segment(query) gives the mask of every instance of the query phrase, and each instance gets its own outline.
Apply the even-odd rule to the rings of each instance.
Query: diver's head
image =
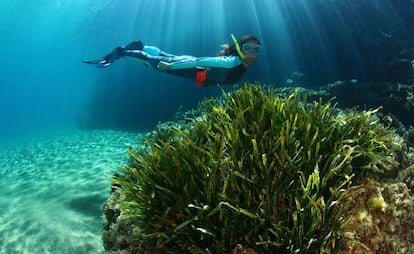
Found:
[[[222,45],[222,49],[219,55],[222,56],[239,56],[242,60],[243,64],[246,68],[253,64],[257,58],[260,51],[260,41],[255,36],[251,35],[246,35],[242,37],[238,40],[232,35],[233,44],[226,44]]]
[[[248,67],[255,62],[260,52],[261,47],[260,45],[260,41],[255,36],[251,35],[245,35],[238,40],[239,48],[240,46],[241,56],[239,52],[239,54],[242,59],[243,65],[246,67]]]

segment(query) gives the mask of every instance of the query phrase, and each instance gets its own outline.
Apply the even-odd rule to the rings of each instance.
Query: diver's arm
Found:
[[[180,61],[171,63],[166,63],[162,62],[162,65],[168,64],[170,68],[167,68],[171,70],[185,69],[189,69],[199,67],[205,67],[224,68],[228,69],[233,68],[241,64],[242,62],[240,58],[236,56],[222,56],[218,57],[204,57],[196,58],[189,60]]]

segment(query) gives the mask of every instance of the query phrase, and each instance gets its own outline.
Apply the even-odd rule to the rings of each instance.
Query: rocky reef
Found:
[[[407,183],[413,176],[413,164],[411,166],[401,170],[396,178],[376,179],[375,177],[371,177],[364,179],[360,189],[364,190],[358,196],[354,196],[353,199],[356,203],[355,207],[352,211],[352,216],[344,230],[348,239],[344,240],[342,249],[339,253],[414,253],[414,198],[412,190],[412,183]]]
[[[356,81],[342,81],[323,87],[319,90],[266,88],[258,84],[246,84],[239,89],[224,94],[223,98],[203,101],[199,108],[180,121],[161,125],[145,139],[144,146],[129,149],[130,163],[114,175],[111,196],[104,205],[105,218],[103,238],[105,250],[111,253],[410,253],[414,251],[414,205],[413,192],[414,178],[412,144],[412,135],[406,127],[412,120],[403,113],[412,111],[409,86],[381,84],[383,89],[372,89],[372,84],[360,84]],[[342,110],[332,104],[332,96],[340,107],[353,107],[359,97],[364,107]],[[370,108],[384,107],[380,114]],[[371,93],[382,94],[379,98]]]

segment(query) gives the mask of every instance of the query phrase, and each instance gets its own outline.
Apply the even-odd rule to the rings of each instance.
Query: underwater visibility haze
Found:
[[[285,86],[315,89],[340,81],[351,84],[371,84],[352,89],[360,96],[364,88],[368,107],[380,106],[390,101],[374,94],[380,90],[385,94],[389,91],[372,84],[379,82],[398,85],[398,89],[412,95],[414,64],[414,0],[375,0],[369,1],[347,0],[277,0],[167,0],[121,0],[74,0],[70,1],[52,0],[27,1],[23,0],[1,0],[0,5],[0,191],[0,253],[103,253],[101,205],[109,196],[111,174],[128,162],[127,147],[136,146],[142,134],[155,128],[157,124],[168,121],[196,107],[205,98],[222,96],[223,91],[231,90],[232,86],[211,86],[200,88],[191,80],[164,74],[129,59],[121,59],[106,69],[97,69],[81,62],[85,59],[97,59],[117,46],[141,39],[145,45],[154,45],[170,53],[200,56],[216,56],[223,43],[231,43],[231,34],[240,37],[246,34],[252,34],[259,38],[262,48],[257,61],[247,71],[240,83],[257,81],[280,88]],[[385,112],[391,112],[407,125],[414,125],[409,99],[398,106],[385,107]],[[343,99],[345,106],[364,106],[364,97],[356,103]],[[354,96],[346,88],[340,95]]]

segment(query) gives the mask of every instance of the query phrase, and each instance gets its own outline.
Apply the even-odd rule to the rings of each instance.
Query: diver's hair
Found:
[[[238,51],[237,53],[236,47],[234,43],[230,44],[225,44],[221,45],[222,49],[219,53],[218,56],[238,56]],[[260,44],[260,42],[257,37],[256,37],[252,35],[245,35],[240,38],[239,37],[238,43],[241,48],[245,43],[253,41],[256,41],[259,46]]]

